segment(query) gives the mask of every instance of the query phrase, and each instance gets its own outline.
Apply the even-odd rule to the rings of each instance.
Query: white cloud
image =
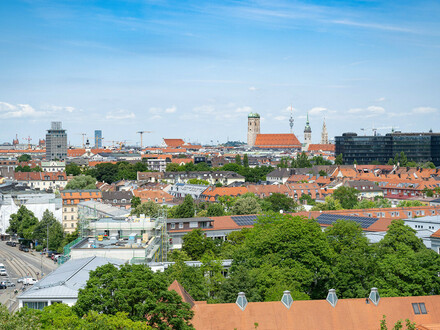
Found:
[[[431,107],[417,107],[412,110],[413,113],[418,114],[427,114],[434,113],[438,111],[438,109]]]
[[[259,89],[253,86],[251,86],[250,88],[249,86],[249,91],[256,91]]]
[[[368,111],[373,114],[381,114],[385,113],[385,109],[383,107],[377,106],[369,106],[368,108],[367,106],[367,111]]]
[[[355,113],[359,113],[365,110],[361,109],[362,108],[351,108],[353,109],[349,109],[348,112],[349,113],[353,114]]]
[[[163,117],[159,115],[155,115],[151,117],[148,118],[151,120],[158,120],[162,118]]]
[[[177,108],[174,104],[173,106],[165,109],[165,113],[175,113],[177,109]]]
[[[309,115],[319,115],[324,112],[327,111],[327,108],[321,107],[315,107],[308,111]]]
[[[276,120],[281,121],[288,119],[286,118],[288,117],[282,116],[277,116],[273,118]]]
[[[235,112],[240,113],[248,113],[252,112],[252,108],[248,106],[242,106],[244,107],[240,107],[235,110]]]
[[[160,108],[155,107],[151,107],[149,110],[150,113],[154,114],[158,114],[162,112],[162,109]]]
[[[294,113],[296,113],[298,111],[297,108],[290,106],[285,107],[287,108],[282,109],[282,111],[280,112],[286,113],[290,113],[292,111]]]
[[[199,113],[209,114],[214,112],[215,110],[213,106],[211,105],[201,105],[203,106],[195,107],[193,110],[194,112]]]
[[[14,105],[4,102],[0,102],[0,118],[4,119],[11,118],[34,117],[43,116],[47,113],[43,111],[36,111],[33,107],[28,104],[20,104]]]
[[[376,98],[376,102],[382,102],[386,100],[386,98],[385,97],[381,97],[377,99]]]
[[[106,118],[106,119],[115,120],[129,119],[133,119],[136,117],[134,113],[126,110],[122,110],[123,109],[119,110],[113,111],[107,113]]]

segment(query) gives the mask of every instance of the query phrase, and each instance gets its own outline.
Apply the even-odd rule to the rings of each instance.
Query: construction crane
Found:
[[[85,133],[76,133],[76,135],[82,135],[82,147],[85,148],[85,138],[87,134]]]
[[[31,145],[30,140],[31,142],[32,138],[31,139],[29,135],[28,138],[23,138],[23,140],[28,141],[28,149],[31,149]]]
[[[371,129],[373,133],[374,136],[376,136],[378,130],[382,130],[391,129],[393,133],[395,129],[400,127],[396,126],[382,127],[377,127],[377,128],[373,126]],[[365,135],[365,131],[370,129],[366,128],[360,128],[360,130],[364,132],[364,137]]]
[[[139,131],[136,133],[140,134],[140,147],[142,150],[143,146],[143,134],[146,133],[154,133],[151,131]]]

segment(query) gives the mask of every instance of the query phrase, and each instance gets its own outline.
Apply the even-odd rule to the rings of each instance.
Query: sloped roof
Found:
[[[290,133],[291,134],[258,134],[255,143],[255,147],[264,148],[300,148],[301,144],[295,135]]]
[[[335,145],[333,144],[310,144],[308,148],[308,151],[328,151],[335,152]]]
[[[407,319],[418,324],[431,324],[440,323],[440,313],[435,312],[440,309],[440,296],[407,297],[382,297],[377,307],[371,301],[367,304],[365,298],[355,299],[339,299],[334,308],[325,300],[311,300],[293,301],[292,306],[288,310],[280,301],[266,302],[249,302],[243,312],[235,303],[217,304],[209,304],[196,302],[193,308],[195,314],[191,324],[197,329],[255,329],[256,322],[260,329],[336,329],[340,330],[365,329],[379,329],[384,314],[388,324],[394,324],[399,320]],[[428,313],[415,315],[411,303],[424,303]]]
[[[170,286],[168,288],[169,291],[173,290],[177,292],[182,298],[183,301],[191,305],[192,308],[196,302],[194,300],[190,295],[177,280],[174,280]]]
[[[175,148],[177,147],[181,147],[185,142],[184,143],[183,139],[165,139],[165,138],[163,139],[167,147]]]

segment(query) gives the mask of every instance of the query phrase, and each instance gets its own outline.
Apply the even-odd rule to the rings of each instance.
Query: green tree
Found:
[[[83,190],[96,189],[96,179],[91,176],[85,175],[79,175],[70,180],[67,184],[65,188],[67,190]]]
[[[415,200],[409,200],[407,201],[402,201],[398,203],[397,207],[410,207],[421,206],[423,205],[422,202]]]
[[[156,217],[159,211],[160,207],[159,205],[152,201],[148,201],[146,202],[141,204],[136,207],[131,211],[131,215],[135,215],[139,217],[142,213],[146,216],[152,217]]]
[[[303,153],[298,153],[296,159],[296,167],[299,168],[307,168],[312,167],[312,165],[308,158],[308,157],[305,152],[301,152]]]
[[[353,221],[337,220],[333,225],[325,230],[325,234],[331,248],[335,252],[332,267],[332,277],[329,286],[338,288],[338,297],[345,298],[354,298],[367,296],[371,287],[371,282],[374,275],[374,263],[372,249],[359,224]]]
[[[211,205],[210,203],[207,209],[207,216],[209,217],[222,216],[225,214],[224,209],[222,205],[217,203],[212,203]]]
[[[264,201],[267,202],[265,211],[270,211],[279,212],[281,209],[285,212],[294,212],[297,207],[298,206],[293,199],[283,194],[279,193],[273,193],[273,194],[269,196],[264,198]]]
[[[137,196],[133,196],[131,200],[131,208],[134,209],[138,206],[141,205],[141,198]]]
[[[212,251],[208,251],[202,256],[201,261],[202,263],[201,270],[205,278],[206,287],[208,292],[208,296],[210,301],[215,301],[218,293],[220,289],[221,284],[224,279],[222,272],[223,268],[221,260],[216,259],[214,254]]]
[[[185,252],[188,257],[192,260],[200,260],[201,258],[206,252],[211,251],[215,248],[215,242],[210,238],[205,237],[205,236],[201,229],[195,229],[190,232],[184,235],[182,241],[183,241],[182,246],[182,251]]]
[[[395,165],[394,160],[393,158],[389,158],[388,163],[387,161],[387,165]]]
[[[110,184],[118,180],[118,173],[119,171],[118,164],[106,163],[100,163],[95,166],[96,172],[96,179],[101,182],[105,182]]]
[[[316,202],[315,201],[310,195],[306,194],[302,194],[300,198],[299,199],[300,202],[302,203],[307,202],[307,205],[316,205]]]
[[[178,172],[179,170],[179,164],[175,163],[168,163],[166,166],[166,172]]]
[[[327,196],[326,198],[325,196],[325,202],[323,203],[316,203],[316,204],[312,209],[312,211],[318,211],[335,210],[339,210],[343,209],[340,202],[336,199],[331,196]]]
[[[258,284],[256,288],[262,300],[279,300],[283,290],[290,290],[293,296],[298,299],[317,298],[325,297],[331,275],[330,263],[333,257],[333,253],[318,223],[314,220],[302,217],[276,213],[270,213],[260,217],[254,227],[247,232],[243,242],[234,253],[229,282],[235,282],[238,275],[243,276],[243,274],[237,274],[239,269],[243,270],[247,269]],[[233,293],[227,294],[223,292],[220,296],[236,296],[237,290]],[[231,285],[235,290],[237,285]],[[241,286],[247,286],[244,282]]]
[[[194,178],[192,179],[190,179],[186,182],[190,184],[205,185],[209,185],[209,182],[205,180]]]
[[[342,154],[338,154],[336,157],[335,161],[335,165],[343,165],[343,156]]]
[[[25,307],[20,309],[15,313],[10,313],[5,305],[0,304],[0,329],[10,330],[29,329],[39,329],[40,325],[39,318],[39,311]]]
[[[191,195],[187,194],[184,199],[183,203],[177,206],[174,215],[177,218],[189,218],[194,217],[195,212],[195,208],[193,199]]]
[[[333,198],[339,200],[339,201],[344,209],[351,209],[358,203],[358,199],[357,197],[358,193],[359,193],[357,189],[350,187],[341,186],[334,191],[332,195]]]
[[[17,160],[19,161],[17,162],[28,162],[33,158],[28,154],[23,154],[19,156]]]
[[[408,160],[406,154],[402,151],[400,154],[399,158],[400,166],[404,167],[407,166]]]
[[[327,172],[323,171],[325,170],[320,170],[318,174],[321,176],[325,176],[324,177],[328,175]]]
[[[49,250],[57,251],[58,249],[62,247],[63,239],[63,229],[61,224],[49,210],[46,210],[43,215],[41,221],[34,227],[33,234],[33,239],[37,241],[39,245],[42,245],[47,248],[47,235],[49,232]]]
[[[174,291],[168,291],[166,276],[161,273],[154,273],[147,267],[143,265],[134,265],[124,264],[119,269],[110,263],[92,270],[85,288],[79,290],[78,299],[73,308],[77,315],[81,317],[91,311],[109,315],[115,315],[119,312],[125,312],[132,321],[144,321],[153,328],[166,329],[191,329],[190,321],[193,315],[189,304],[183,303],[181,297]]]
[[[71,175],[76,176],[81,174],[81,169],[77,164],[73,163],[66,165],[65,172],[66,170],[66,175]]]
[[[231,211],[235,215],[256,214],[261,213],[262,209],[259,203],[257,198],[249,196],[244,197],[243,195],[242,197],[237,199],[232,207]]]
[[[249,162],[248,155],[246,154],[244,154],[243,159],[243,166],[246,168],[250,167],[249,166]]]
[[[415,230],[405,225],[403,220],[393,220],[385,236],[378,244],[375,278],[373,281],[373,285],[381,289],[381,296],[416,296],[438,294],[440,293],[440,279],[437,272],[440,268],[440,256],[432,250],[425,247],[422,240],[415,235]]]
[[[242,164],[241,156],[238,154],[235,156],[235,163],[241,166]]]
[[[35,226],[38,224],[38,220],[35,216],[33,212],[28,210],[23,204],[16,213],[10,215],[10,224],[7,230],[8,234],[17,234],[19,237],[27,239],[33,239],[33,234]]]

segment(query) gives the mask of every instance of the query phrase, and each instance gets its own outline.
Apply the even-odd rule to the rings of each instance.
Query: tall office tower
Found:
[[[248,126],[247,143],[249,147],[253,147],[255,144],[256,138],[259,133],[260,135],[260,115],[257,113],[250,113],[248,116]]]
[[[95,130],[94,134],[95,138],[95,144],[94,142],[95,148],[102,148],[102,131],[100,130]]]
[[[62,160],[66,159],[67,155],[67,137],[66,130],[62,129],[62,122],[51,122],[51,129],[47,130],[46,139],[46,160]]]

